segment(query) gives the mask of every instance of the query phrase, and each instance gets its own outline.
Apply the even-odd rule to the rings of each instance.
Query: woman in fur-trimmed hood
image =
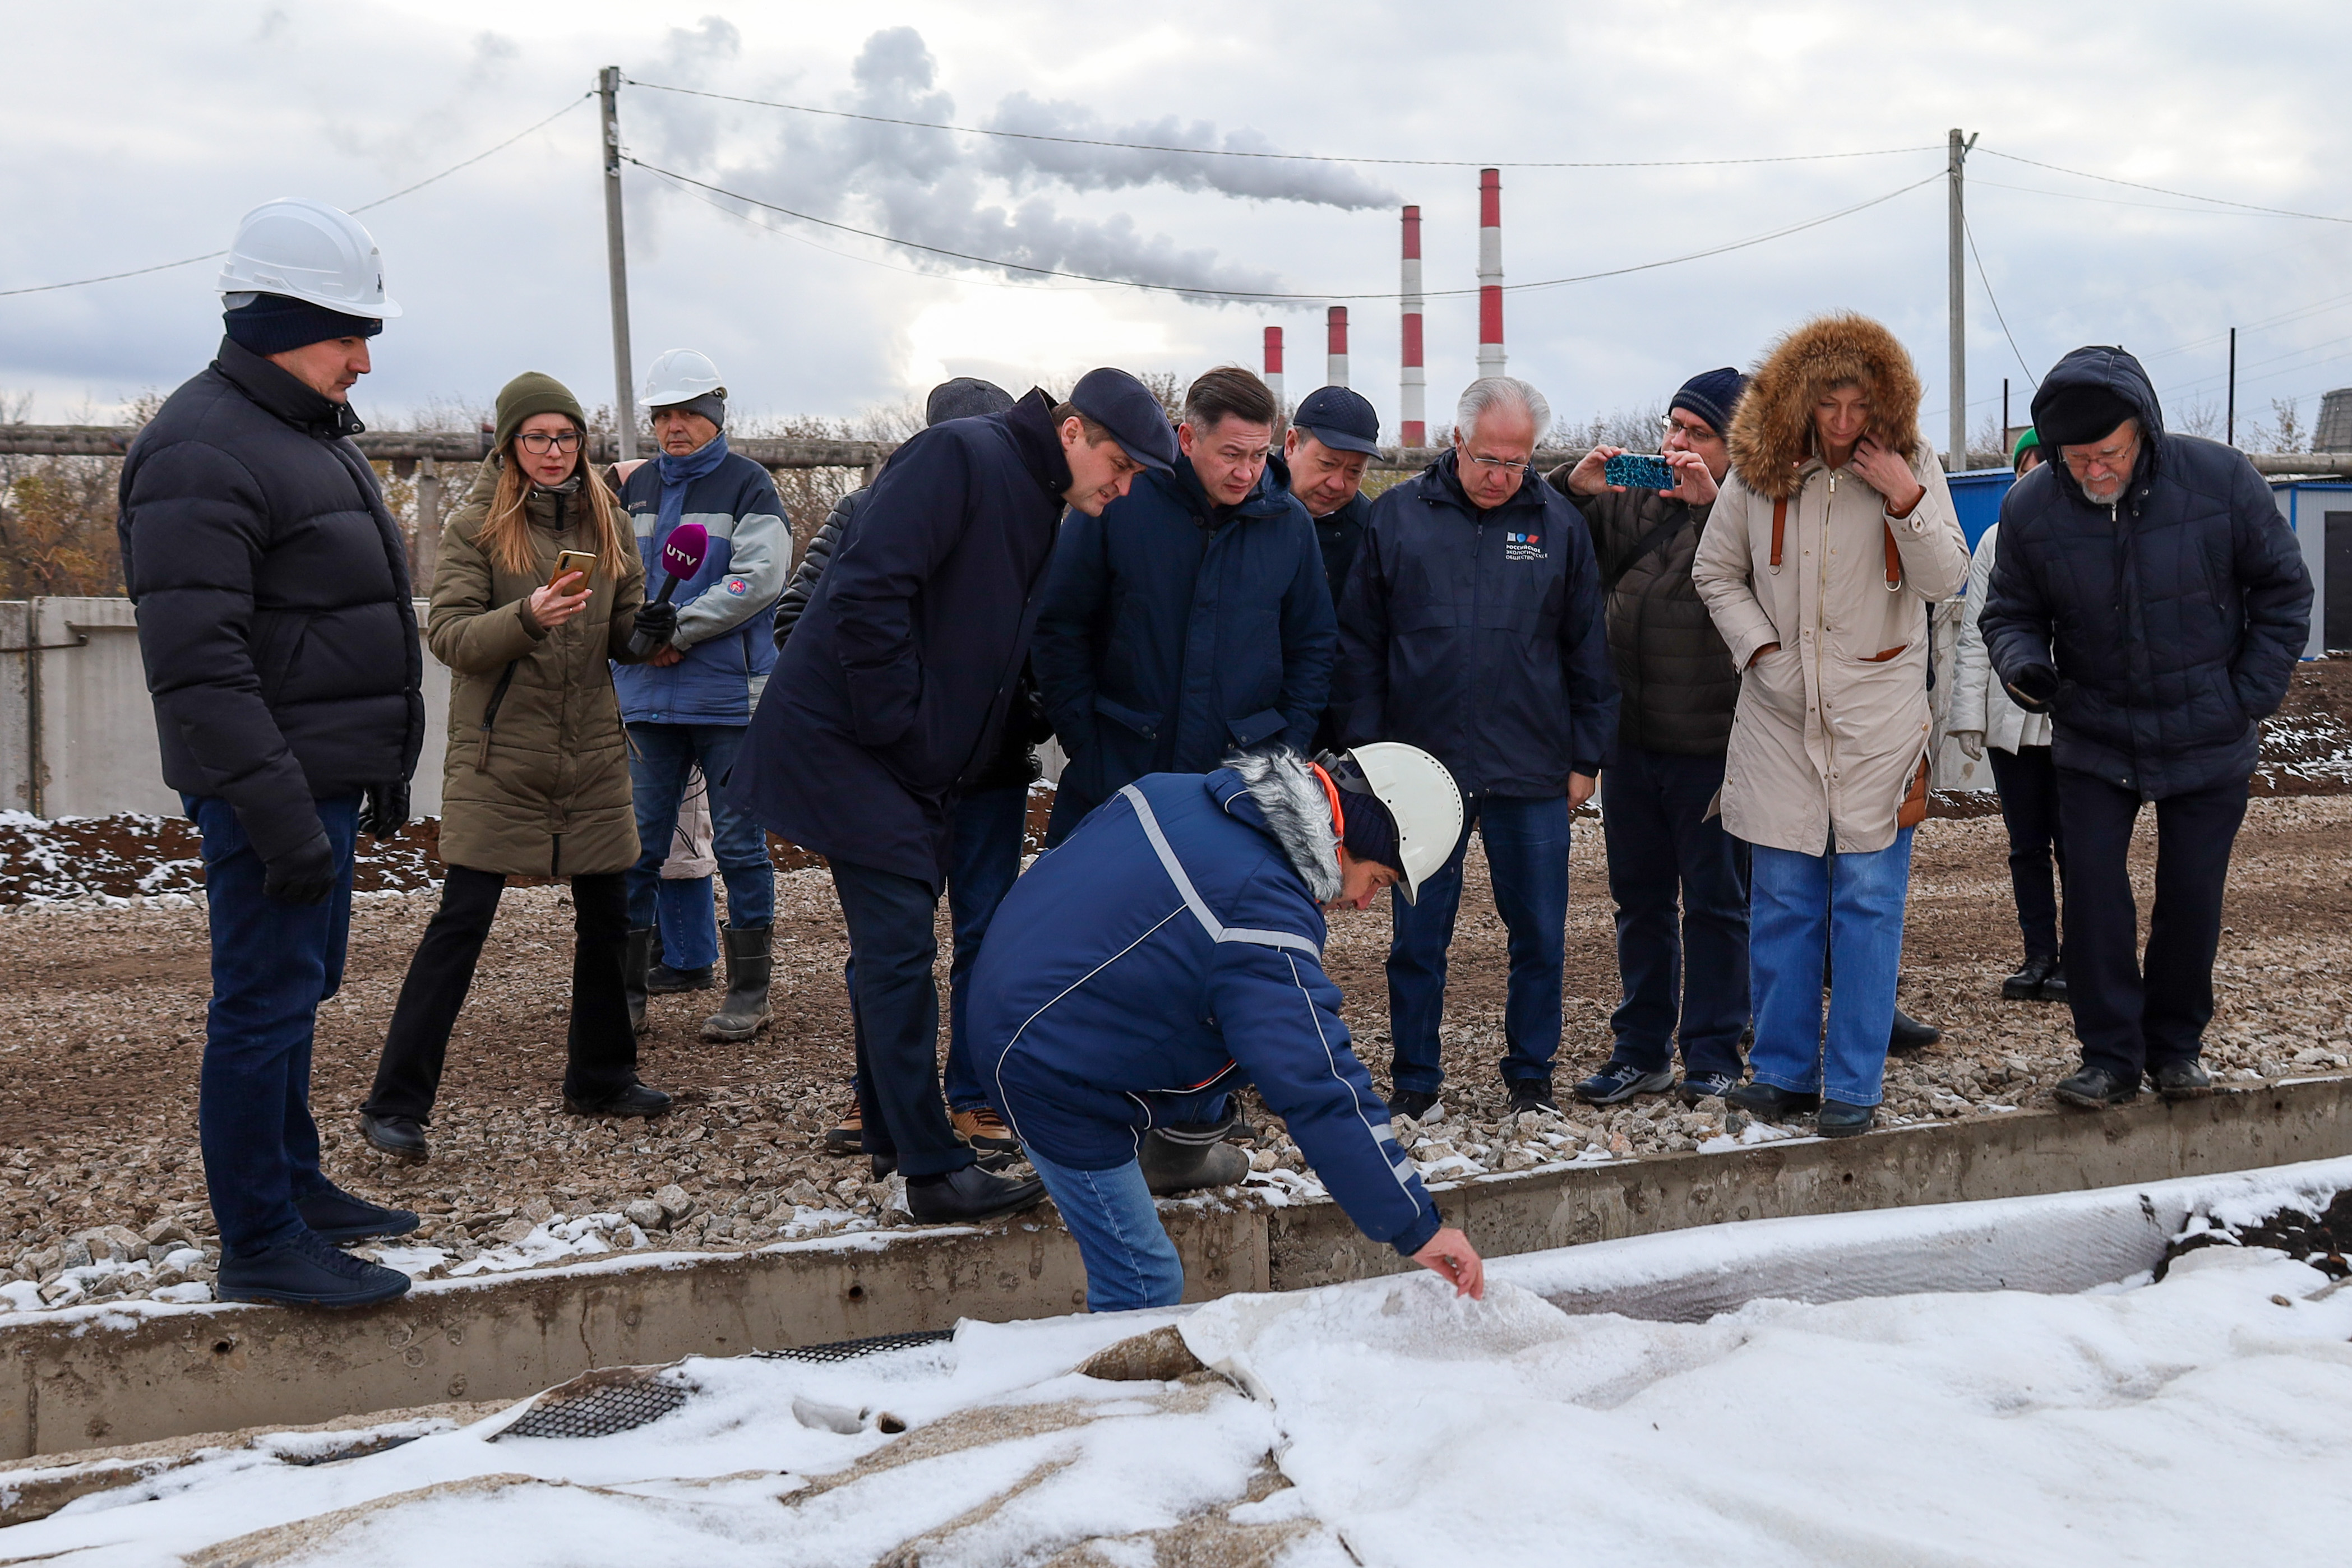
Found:
[[[1851,313],[1816,318],[1780,339],[1756,371],[1728,432],[1732,467],[1698,549],[1692,577],[1742,676],[1720,802],[1726,829],[1755,847],[1750,937],[1757,1031],[1749,1108],[1768,1115],[1806,1109],[1825,1095],[1820,1129],[1825,1135],[1865,1130],[1877,1103],[1894,1008],[1912,822],[1924,811],[1924,763],[1929,744],[1927,608],[1962,591],[1969,559],[1940,466],[1916,430],[1921,385],[1906,350],[1882,324]],[[1824,946],[1837,953],[1827,1048],[1818,1045]]]

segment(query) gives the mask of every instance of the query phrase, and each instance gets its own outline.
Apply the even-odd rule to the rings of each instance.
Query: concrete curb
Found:
[[[733,1255],[621,1256],[556,1270],[421,1285],[402,1301],[349,1316],[257,1307],[110,1303],[0,1323],[0,1459],[460,1400],[520,1398],[599,1365],[656,1363],[950,1326],[961,1317],[1003,1320],[1055,1315],[1083,1307],[1083,1276],[1074,1243],[1058,1225],[1030,1220],[987,1228],[859,1233]],[[2042,1111],[1891,1130],[1844,1142],[1806,1141],[1534,1170],[1440,1187],[1442,1206],[1487,1255],[1507,1256],[1595,1240],[1754,1218],[2067,1192],[2352,1155],[2352,1078],[2263,1084],[2172,1105],[2153,1100],[2099,1115]],[[1186,1203],[1164,1211],[1186,1266],[1189,1299],[1320,1285],[1410,1268],[1393,1250],[1365,1242],[1331,1202],[1266,1208]]]

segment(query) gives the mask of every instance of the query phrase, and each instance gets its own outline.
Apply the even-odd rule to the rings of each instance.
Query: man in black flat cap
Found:
[[[2069,858],[2063,941],[2083,1069],[2055,1088],[2061,1103],[2092,1110],[2133,1100],[2147,1077],[2168,1100],[2209,1093],[2211,1081],[2199,1062],[2202,1031],[2213,1013],[2211,982],[2231,846],[2245,809],[2262,718],[2278,707],[2307,639],[2313,589],[2299,547],[2261,476],[2242,455],[2218,443],[2166,432],[2154,389],[2137,361],[2117,347],[2084,347],[2066,355],[2035,392],[2032,420],[2050,461],[2021,476],[2002,502],[1999,550],[1980,624],[1993,671],[2021,707],[2051,716],[2060,820]],[[2135,821],[2144,801],[2155,802],[2158,832],[2156,892],[2143,969],[2126,855]]]
[[[1326,386],[1309,394],[1297,408],[1285,436],[1283,456],[1287,468],[1289,491],[1306,508],[1314,526],[1335,611],[1364,534],[1367,506],[1360,488],[1370,458],[1379,455],[1377,414],[1370,402],[1346,386]],[[1343,695],[1336,669],[1330,699],[1315,737],[1315,754],[1337,748],[1343,726]]]
[[[1177,456],[1175,436],[1155,398],[1126,371],[1096,369],[1058,406],[1035,389],[1005,412],[933,424],[898,447],[826,569],[775,665],[728,789],[769,830],[828,861],[848,928],[855,976],[864,1144],[880,1174],[894,1168],[906,1176],[910,1213],[923,1222],[981,1220],[1034,1206],[1044,1188],[978,1169],[973,1150],[954,1134],[941,1097],[937,1060],[936,920],[956,801],[995,760],[999,736],[1023,666],[1063,506],[1097,516],[1144,467],[1169,469]]]

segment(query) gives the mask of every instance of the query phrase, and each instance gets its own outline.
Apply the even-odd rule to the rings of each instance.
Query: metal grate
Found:
[[[513,1437],[583,1438],[605,1437],[647,1426],[686,1405],[691,1391],[677,1382],[662,1377],[662,1367],[624,1367],[593,1371],[541,1396],[529,1410],[491,1439],[497,1441]]]
[[[821,1344],[751,1353],[757,1357],[766,1359],[785,1359],[813,1363],[838,1363],[897,1349],[950,1342],[953,1337],[953,1330],[930,1330],[875,1336]]]

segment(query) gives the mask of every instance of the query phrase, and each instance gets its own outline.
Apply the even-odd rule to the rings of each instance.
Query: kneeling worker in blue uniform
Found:
[[[1155,1212],[1152,1193],[1239,1182],[1249,1162],[1222,1136],[1233,1124],[1229,1092],[1254,1082],[1346,1214],[1371,1239],[1392,1245],[1473,1297],[1483,1297],[1483,1263],[1460,1229],[1445,1226],[1402,1149],[1339,1014],[1342,997],[1321,966],[1326,908],[1363,908],[1390,885],[1410,902],[1423,879],[1444,866],[1462,831],[1464,801],[1450,774],[1432,755],[1408,745],[1377,742],[1313,765],[1291,751],[1236,755],[1213,774],[1150,774],[1119,789],[1013,884],[973,972],[970,1017],[984,1087],[1020,1141],[1082,1250],[1093,1312],[1174,1305],[1183,1293],[1181,1264]]]

